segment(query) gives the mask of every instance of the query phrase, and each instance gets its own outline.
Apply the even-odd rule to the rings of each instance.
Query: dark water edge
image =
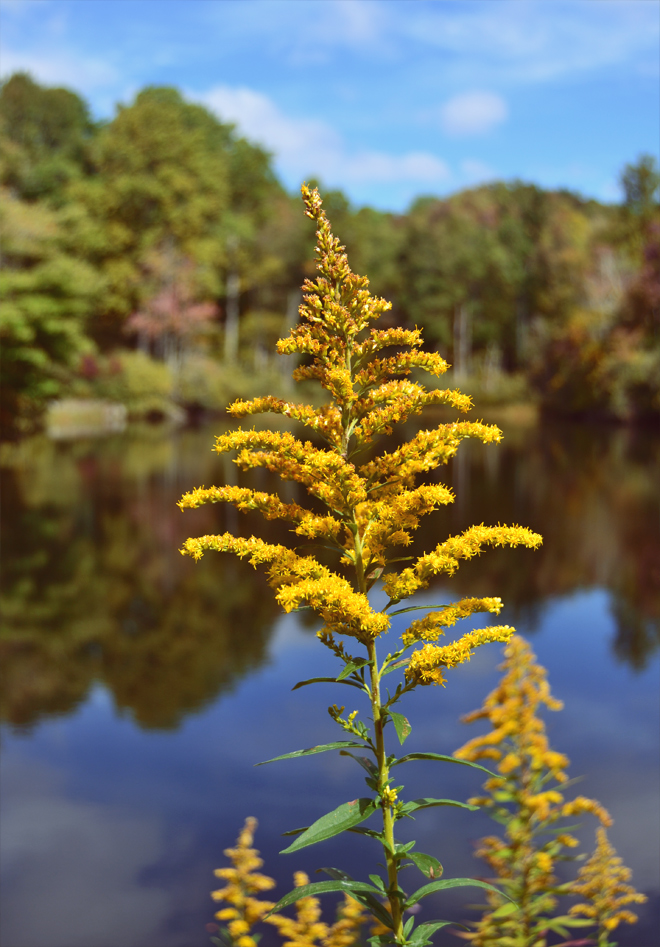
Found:
[[[208,556],[197,566],[176,552],[185,536],[229,530],[283,540],[276,525],[212,507],[182,514],[174,504],[182,492],[202,483],[235,482],[273,490],[269,476],[243,476],[210,450],[213,430],[183,430],[166,437],[149,428],[112,439],[55,444],[42,437],[19,443],[3,456],[2,722],[3,900],[1,943],[6,947],[196,947],[210,942],[203,926],[212,920],[212,875],[247,814],[260,818],[257,842],[281,894],[289,887],[292,871],[329,863],[363,875],[374,869],[368,841],[350,838],[280,858],[280,834],[361,793],[361,781],[351,761],[327,755],[253,770],[253,762],[336,736],[325,707],[345,694],[309,688],[290,693],[291,684],[329,668],[310,627],[280,615],[259,573],[226,557]],[[658,901],[658,648],[660,619],[660,445],[653,431],[557,424],[505,426],[505,442],[498,449],[469,443],[445,474],[457,495],[456,504],[428,521],[418,542],[421,550],[474,522],[520,522],[544,534],[541,552],[495,550],[464,566],[448,587],[452,596],[498,594],[506,601],[502,618],[529,636],[566,710],[549,718],[552,744],[572,759],[571,774],[586,777],[576,790],[601,799],[616,819],[611,838],[651,902],[640,909],[640,925],[616,933],[621,947],[653,947],[660,924]],[[431,687],[415,694],[406,709],[415,729],[405,748],[451,752],[471,734],[457,718],[478,705],[497,679],[498,648],[492,647],[455,672],[446,690]],[[470,842],[493,830],[486,816],[438,814],[430,811],[408,826],[444,863],[446,876],[479,874]],[[457,767],[412,764],[405,783],[409,794],[466,797],[479,787]],[[465,917],[466,896],[425,902],[423,917]],[[592,847],[593,826],[584,821],[585,844]],[[436,940],[437,946],[459,942],[444,932]],[[282,497],[296,496],[292,485],[283,485]]]

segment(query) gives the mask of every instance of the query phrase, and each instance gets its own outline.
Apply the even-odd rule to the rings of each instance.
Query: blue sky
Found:
[[[127,103],[144,84],[177,85],[190,100],[202,102],[273,152],[280,177],[291,190],[313,175],[329,186],[342,187],[354,202],[400,211],[419,193],[445,194],[486,180],[520,178],[549,187],[565,187],[608,201],[619,199],[618,176],[622,166],[642,152],[658,153],[660,132],[660,3],[656,0],[258,0],[0,0],[0,69],[5,76],[20,68],[43,83],[72,87],[88,100],[96,117],[111,117],[118,102]]]

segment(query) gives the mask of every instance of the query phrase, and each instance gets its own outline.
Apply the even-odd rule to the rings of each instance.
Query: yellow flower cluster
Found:
[[[215,451],[232,453],[239,469],[263,468],[298,484],[326,509],[322,514],[298,502],[285,502],[276,495],[237,486],[198,488],[182,497],[180,508],[193,508],[205,503],[230,502],[243,512],[258,511],[264,518],[288,521],[295,536],[318,541],[336,551],[338,568],[352,570],[351,580],[288,547],[225,535],[196,537],[186,541],[181,552],[198,560],[207,549],[229,552],[266,567],[278,601],[286,611],[310,606],[334,633],[349,635],[367,643],[387,631],[390,623],[384,611],[375,613],[366,596],[384,569],[384,588],[393,604],[428,586],[434,575],[454,573],[462,560],[478,555],[485,546],[520,545],[537,548],[542,537],[521,526],[476,526],[445,541],[398,574],[386,570],[395,557],[392,547],[409,545],[422,517],[453,501],[452,490],[441,484],[418,484],[418,478],[450,460],[464,438],[475,437],[486,443],[498,443],[502,434],[496,426],[474,421],[457,421],[421,431],[395,450],[372,454],[358,464],[355,457],[372,441],[429,404],[445,404],[464,412],[471,407],[470,398],[453,389],[427,389],[408,375],[421,369],[440,377],[449,366],[439,354],[424,351],[419,329],[373,329],[371,323],[390,308],[390,304],[369,294],[367,278],[352,273],[343,247],[331,232],[318,191],[302,187],[306,213],[317,224],[317,279],[304,281],[300,321],[278,345],[278,352],[303,356],[306,363],[293,372],[296,379],[316,379],[329,394],[330,402],[319,408],[270,396],[235,401],[228,410],[237,419],[267,411],[293,420],[326,441],[325,449],[288,431],[238,430],[217,437]],[[486,641],[507,640],[511,629],[491,629],[442,648],[431,647],[443,627],[475,610],[499,610],[484,598],[481,606],[456,605],[457,610],[411,625],[405,641],[427,641],[427,646],[412,656],[407,672],[408,683],[442,683],[441,667],[451,667],[468,659],[472,648]]]
[[[487,795],[469,800],[474,804],[489,807],[498,821],[505,826],[506,838],[491,836],[482,840],[477,855],[485,860],[494,871],[504,890],[520,907],[516,914],[499,913],[504,901],[497,895],[488,895],[491,910],[485,914],[470,938],[475,947],[496,947],[523,937],[520,943],[545,945],[546,917],[556,906],[557,894],[582,893],[591,897],[587,889],[587,879],[597,875],[604,891],[606,876],[624,880],[629,876],[618,875],[620,860],[610,860],[614,853],[602,847],[598,871],[595,858],[580,873],[584,886],[558,885],[553,866],[564,848],[575,848],[579,842],[569,832],[561,832],[542,843],[560,819],[585,813],[594,815],[604,827],[612,824],[608,812],[595,800],[580,795],[568,802],[558,787],[567,782],[568,758],[549,747],[544,721],[537,715],[542,705],[554,711],[562,708],[561,702],[552,697],[545,669],[537,663],[532,649],[523,638],[514,634],[505,649],[504,674],[499,684],[485,699],[481,708],[463,717],[464,722],[486,719],[493,729],[469,742],[455,752],[456,757],[473,761],[484,759],[497,761],[498,776],[490,779],[484,785]],[[584,913],[593,918],[584,906],[576,906],[572,913]]]
[[[269,564],[268,574],[269,582],[276,590],[276,599],[287,613],[305,606],[313,608],[334,631],[364,640],[376,637],[388,629],[390,623],[387,615],[373,610],[366,595],[354,592],[349,582],[319,563],[311,556],[301,557],[285,546],[269,544],[255,537],[247,539],[227,533],[220,535],[209,535],[185,540],[183,550],[197,560],[208,549],[223,552],[230,552],[242,558],[248,557],[252,565]]]
[[[296,919],[274,914],[267,921],[275,926],[283,939],[283,947],[308,947],[320,941],[324,942],[328,934],[328,925],[321,921],[321,909],[319,900],[314,897],[304,897],[296,902]],[[294,877],[294,887],[302,887],[309,884],[309,877],[303,872],[295,872]]]
[[[460,619],[468,617],[478,612],[487,612],[499,614],[503,604],[499,597],[487,597],[485,598],[465,598],[438,611],[429,612],[423,619],[414,621],[402,635],[402,640],[405,647],[419,640],[429,642],[436,641],[443,633],[442,628],[451,627]]]
[[[232,861],[233,867],[216,869],[214,874],[227,882],[226,886],[211,893],[212,898],[217,901],[227,901],[230,906],[220,910],[215,915],[219,920],[228,921],[228,930],[232,940],[238,947],[256,947],[257,941],[250,934],[252,929],[275,904],[254,898],[254,894],[271,889],[275,886],[274,880],[258,872],[264,863],[252,845],[257,821],[253,818],[247,818],[234,848],[225,849],[225,855]]]
[[[221,909],[215,915],[218,920],[227,921],[227,931],[235,947],[256,947],[259,938],[252,935],[253,927],[261,921],[273,925],[284,939],[283,947],[348,947],[359,942],[361,928],[367,917],[365,908],[347,894],[338,911],[337,920],[330,926],[321,921],[320,903],[316,897],[305,897],[296,902],[296,918],[290,918],[277,913],[264,917],[274,906],[272,902],[257,899],[254,895],[273,888],[275,884],[273,879],[258,872],[264,862],[252,846],[257,822],[255,818],[247,818],[235,847],[225,850],[225,855],[231,860],[233,867],[214,870],[215,875],[228,881],[225,887],[211,893],[213,900],[227,902],[232,906]],[[294,876],[295,887],[301,887],[309,883],[309,877],[303,872],[296,872]]]
[[[398,492],[398,485],[411,486],[416,476],[427,471],[435,469],[454,456],[462,439],[469,437],[477,437],[485,443],[499,443],[503,433],[494,425],[485,425],[480,422],[464,421],[441,425],[433,430],[421,430],[407,442],[391,452],[385,452],[358,468],[370,485],[370,492],[379,497]],[[468,410],[471,405],[470,399],[458,392],[448,392],[448,402],[459,410]]]
[[[599,945],[607,945],[607,933],[615,929],[621,922],[635,923],[638,917],[624,906],[629,904],[646,902],[647,898],[627,883],[631,876],[630,870],[623,865],[622,861],[609,841],[604,828],[598,828],[597,833],[597,848],[593,855],[580,869],[577,881],[572,884],[571,893],[585,898],[587,902],[573,905],[570,910],[571,915],[583,915],[594,920],[599,928]]]
[[[514,629],[508,626],[494,626],[468,632],[455,642],[444,646],[439,646],[429,643],[412,653],[405,671],[406,681],[417,685],[444,684],[445,680],[442,673],[442,668],[451,668],[470,660],[475,648],[483,644],[496,641],[507,641],[514,633]]]
[[[526,528],[518,526],[505,526],[487,527],[483,525],[468,528],[459,536],[451,537],[438,545],[434,551],[420,557],[413,566],[403,570],[399,575],[389,574],[384,583],[385,591],[393,602],[397,602],[414,594],[417,590],[427,587],[431,578],[437,574],[444,573],[451,575],[458,569],[461,559],[467,559],[479,555],[485,545],[501,546],[506,545],[516,546],[522,544],[535,549],[542,543],[542,537]]]

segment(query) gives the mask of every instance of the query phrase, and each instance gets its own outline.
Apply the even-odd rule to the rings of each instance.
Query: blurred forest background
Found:
[[[54,404],[103,403],[120,407],[120,417],[180,420],[222,410],[230,397],[270,392],[288,395],[292,365],[274,352],[274,342],[296,322],[302,279],[315,273],[313,225],[303,215],[299,196],[288,194],[273,172],[272,157],[201,106],[188,103],[174,87],[147,87],[105,124],[93,122],[86,101],[68,89],[42,87],[25,74],[15,74],[0,87],[1,284],[2,433],[11,438],[39,427]],[[401,215],[352,206],[341,191],[322,191],[327,212],[356,272],[369,274],[372,291],[392,300],[391,323],[423,327],[426,345],[441,352],[453,366],[450,379],[485,404],[531,402],[552,413],[633,422],[660,419],[660,176],[655,158],[643,154],[621,170],[622,204],[609,206],[567,191],[549,191],[521,181],[491,183],[445,197],[421,196]]]

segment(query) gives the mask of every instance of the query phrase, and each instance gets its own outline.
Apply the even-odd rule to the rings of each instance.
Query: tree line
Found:
[[[49,400],[68,395],[109,397],[154,407],[154,391],[188,408],[220,408],[230,389],[253,388],[262,374],[274,371],[273,342],[296,322],[302,279],[314,272],[312,225],[275,175],[271,155],[200,105],[188,103],[175,87],[146,87],[109,122],[93,122],[86,101],[69,89],[44,87],[18,72],[0,87],[1,287],[2,428],[6,435],[35,426]],[[369,274],[373,291],[393,301],[392,324],[422,327],[427,344],[447,358],[463,388],[487,397],[536,397],[544,408],[562,413],[639,420],[660,417],[660,175],[654,158],[643,155],[621,171],[623,203],[609,206],[564,190],[550,191],[522,181],[494,182],[446,197],[420,196],[402,215],[353,206],[341,191],[323,191],[325,206],[357,272]]]

